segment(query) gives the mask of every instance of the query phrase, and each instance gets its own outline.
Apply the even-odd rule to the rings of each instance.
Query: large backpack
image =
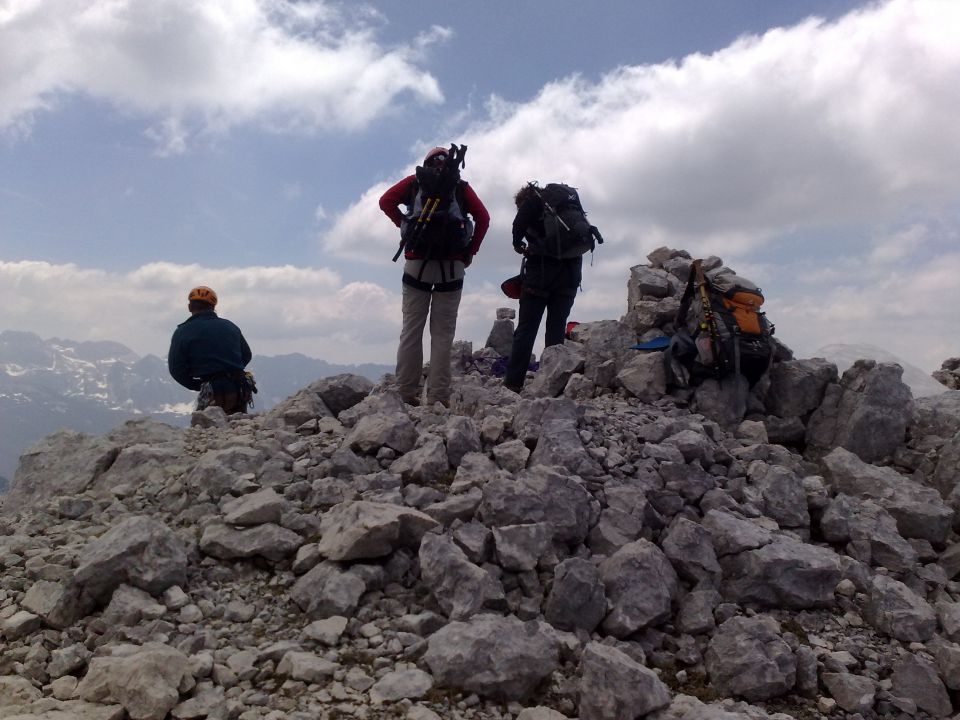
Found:
[[[401,223],[401,246],[395,258],[402,252],[409,252],[418,257],[427,260],[448,260],[462,257],[470,244],[473,232],[473,224],[467,217],[464,208],[464,190],[465,182],[461,180],[457,164],[461,162],[466,148],[462,145],[459,154],[451,149],[448,162],[442,167],[437,168],[418,166],[408,205],[409,211]]]
[[[538,194],[544,206],[543,216],[544,236],[534,240],[534,251],[539,254],[561,259],[574,258],[594,250],[597,241],[602,242],[598,232],[588,221],[576,189],[562,183],[549,183],[539,190]]]
[[[761,289],[749,280],[738,276],[726,266],[703,272],[702,260],[695,260],[691,266],[689,279],[675,321],[676,332],[670,347],[671,358],[686,366],[694,380],[707,376],[720,377],[739,372],[753,386],[769,369],[774,349],[772,337],[774,328],[760,309],[764,301]]]

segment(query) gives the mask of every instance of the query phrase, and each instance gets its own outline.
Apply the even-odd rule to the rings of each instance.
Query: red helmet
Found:
[[[435,147],[426,154],[423,163],[424,167],[430,165],[432,160],[442,155],[442,158],[438,158],[441,162],[446,160],[449,151],[445,148],[441,147]]]

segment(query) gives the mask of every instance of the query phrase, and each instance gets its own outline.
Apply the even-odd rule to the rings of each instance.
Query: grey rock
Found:
[[[722,599],[719,593],[711,588],[698,588],[684,595],[680,601],[675,621],[678,630],[685,634],[692,635],[711,633],[715,627],[714,609],[721,603]]]
[[[876,691],[876,682],[869,678],[848,673],[835,673],[827,672],[822,674],[822,680],[827,690],[841,708],[850,712],[865,712],[870,710],[874,703]]]
[[[772,542],[773,537],[770,531],[749,520],[724,511],[711,509],[707,512],[703,520],[703,526],[709,531],[716,554],[721,557],[759,548]]]
[[[779,607],[798,609],[833,606],[834,602],[834,589],[842,576],[840,559],[831,550],[799,542],[782,539],[757,549],[722,557],[720,563],[723,570],[721,593],[727,601],[739,603],[754,603],[764,607]]]
[[[494,546],[499,565],[508,571],[521,572],[535,569],[540,558],[551,545],[552,529],[547,523],[532,523],[518,525],[504,526],[493,529]]]
[[[807,443],[813,451],[822,453],[836,447],[842,447],[854,453],[868,463],[891,455],[902,442],[914,412],[914,403],[909,387],[901,381],[903,370],[899,365],[868,360],[859,360],[843,374],[840,384],[828,387],[821,406],[813,413],[808,424]]]
[[[497,318],[492,326],[485,343],[484,347],[491,348],[500,356],[509,356],[511,351],[513,334],[515,327],[512,319],[504,318]]]
[[[120,452],[121,446],[110,440],[70,430],[60,430],[45,438],[22,453],[12,484],[4,503],[0,505],[0,516],[45,502],[50,498],[60,495],[78,495],[91,486],[112,464]]]
[[[267,488],[254,493],[230,500],[223,505],[224,520],[227,524],[248,526],[269,523],[279,523],[282,515],[289,503],[272,488]]]
[[[421,439],[416,448],[406,453],[392,463],[390,467],[391,472],[399,474],[408,482],[417,482],[430,484],[439,482],[449,474],[450,468],[447,450],[442,439],[431,435]]]
[[[574,545],[583,541],[599,513],[599,506],[580,481],[552,468],[542,466],[528,469],[518,474],[513,478],[500,476],[490,479],[483,487],[483,500],[478,511],[479,518],[489,525],[498,527],[545,522],[553,528],[553,541]]]
[[[756,616],[752,618],[740,617],[732,618],[721,624],[709,643],[704,660],[711,683],[722,692],[740,696],[752,702],[767,700],[786,694],[792,690],[796,681],[796,661],[788,644],[781,638],[778,624],[770,617]]]
[[[10,641],[14,641],[28,635],[41,628],[43,624],[43,620],[40,616],[26,610],[19,610],[8,617],[0,621],[0,635]]]
[[[759,489],[762,502],[762,507],[764,515],[773,519],[782,527],[793,528],[805,528],[810,526],[810,517],[807,505],[807,497],[802,479],[794,472],[788,468],[775,465],[769,465],[760,461],[756,461],[750,464],[748,472],[749,480]]]
[[[447,421],[444,428],[444,435],[449,465],[455,468],[459,466],[464,456],[472,452],[478,452],[482,449],[479,430],[475,422],[471,418],[459,416],[452,416]]]
[[[882,566],[895,571],[904,571],[912,569],[919,559],[913,547],[899,535],[895,519],[880,506],[869,500],[861,500],[841,494],[834,498],[824,512],[820,524],[824,538],[832,543],[851,542],[867,551],[868,556],[864,557],[858,552],[858,559],[869,564]]]
[[[642,539],[626,545],[601,563],[599,570],[611,608],[602,624],[604,632],[619,638],[624,638],[639,630],[666,620],[670,616],[671,604],[677,593],[678,587],[677,576],[670,562],[660,549],[651,542]]]
[[[110,625],[135,625],[144,619],[156,619],[162,617],[167,611],[167,605],[157,602],[148,592],[126,585],[120,585],[112,594],[109,604],[101,616],[102,620]]]
[[[167,714],[179,701],[179,687],[189,672],[188,658],[176,649],[157,643],[148,643],[131,655],[122,657],[96,657],[90,661],[87,674],[77,687],[77,696],[90,702],[117,702],[125,708],[130,717],[136,720],[163,720]]]
[[[269,560],[278,561],[294,554],[303,543],[303,538],[295,532],[271,523],[240,529],[220,523],[212,523],[205,528],[200,540],[200,550],[207,555],[221,559],[237,559],[258,556]]]
[[[290,590],[290,596],[307,616],[315,620],[320,620],[334,616],[342,616],[351,617],[357,608],[360,598],[366,590],[366,584],[358,575],[345,571],[336,563],[326,561],[317,565],[297,580]]]
[[[438,525],[436,520],[424,513],[405,507],[385,503],[362,501],[349,501],[336,505],[323,515],[321,528],[323,533],[318,546],[319,553],[332,560],[343,561],[382,557],[401,547],[416,547],[424,533]]]
[[[605,588],[598,569],[593,563],[579,558],[570,558],[560,563],[555,570],[552,589],[546,600],[544,607],[544,618],[552,625],[562,630],[572,631],[578,628],[591,632],[599,625],[607,611]]]
[[[536,447],[529,458],[529,465],[562,468],[567,472],[584,477],[594,477],[603,475],[604,471],[597,461],[589,454],[584,446],[574,421],[564,420],[550,420],[543,423]]]
[[[821,463],[825,479],[833,491],[876,501],[896,519],[899,533],[906,538],[924,539],[936,544],[944,544],[954,517],[954,511],[946,506],[937,492],[903,476],[891,468],[873,466],[862,461],[852,453],[842,448],[836,448],[822,458]]]
[[[617,375],[617,381],[629,394],[643,402],[652,402],[666,394],[666,375],[662,353],[644,353],[636,355],[626,363]]]
[[[619,649],[591,641],[584,650],[580,664],[580,708],[579,719],[584,720],[617,720],[623,718],[637,718],[669,705],[671,700],[671,692],[653,671],[637,662]]]
[[[930,639],[936,630],[937,622],[934,610],[923,598],[918,596],[903,583],[885,576],[877,575],[873,579],[868,602],[864,614],[865,619],[876,629],[891,637],[908,642],[924,642]]]
[[[747,399],[749,392],[748,382],[742,375],[734,374],[720,380],[708,378],[695,388],[691,409],[716,422],[723,427],[731,430],[738,426],[743,420],[747,410]]]
[[[505,599],[502,585],[485,570],[472,563],[450,537],[430,533],[424,536],[419,553],[422,578],[444,612],[453,619],[465,619],[487,608],[499,608],[504,606]]]
[[[517,473],[526,468],[531,452],[524,442],[520,440],[512,440],[496,445],[493,449],[493,457],[499,467],[510,473]]]
[[[29,589],[20,603],[23,609],[41,618],[44,624],[55,629],[61,629],[69,626],[92,610],[94,605],[92,597],[76,582],[61,582],[38,580]]]
[[[229,447],[209,450],[203,454],[184,479],[187,486],[199,492],[205,492],[214,498],[219,498],[231,491],[239,476],[256,473],[263,464],[266,458],[262,450],[249,447]]]
[[[662,539],[661,544],[664,553],[673,565],[680,577],[693,583],[715,584],[719,581],[721,570],[713,546],[711,533],[702,526],[683,517],[679,517],[671,525]]]
[[[533,379],[526,387],[526,391],[533,397],[556,397],[562,393],[568,381],[573,374],[582,372],[585,364],[585,353],[583,347],[577,343],[562,343],[544,348],[540,361],[540,366]]]
[[[81,556],[82,560],[74,572],[74,578],[95,598],[105,599],[121,584],[126,583],[157,596],[172,585],[184,585],[186,580],[187,556],[185,547],[179,536],[158,520],[144,516],[133,516],[119,522],[100,537],[88,543]]]
[[[344,440],[345,445],[354,450],[365,453],[375,453],[385,446],[403,454],[413,449],[417,440],[417,431],[412,421],[406,413],[398,412],[372,414],[361,416]]]
[[[936,667],[933,663],[909,652],[895,665],[891,677],[893,693],[900,697],[907,698],[915,702],[918,709],[934,717],[946,717],[953,713],[951,701],[946,688],[940,678]]]
[[[835,364],[821,358],[805,360],[789,360],[773,364],[770,373],[771,385],[767,395],[766,406],[770,413],[780,418],[804,417],[815,410],[821,403],[827,386],[838,382],[838,372]]]
[[[522,622],[511,616],[478,615],[465,622],[452,622],[430,636],[424,659],[438,685],[473,692],[484,697],[500,700],[525,700],[530,697],[538,685],[559,667],[559,650],[557,641],[536,622]]]
[[[296,651],[290,651],[285,654],[277,667],[277,672],[282,675],[308,683],[320,683],[331,679],[340,665],[308,652]]]
[[[419,669],[406,669],[387,673],[374,684],[369,691],[371,700],[375,703],[394,702],[406,698],[419,698],[425,695],[433,686],[433,676]]]

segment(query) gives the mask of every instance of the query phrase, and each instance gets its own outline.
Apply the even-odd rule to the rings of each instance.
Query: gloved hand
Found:
[[[472,264],[473,258],[474,256],[471,254],[467,254],[465,258],[463,260],[464,268],[468,268]]]
[[[527,244],[521,240],[520,242],[514,243],[513,246],[515,252],[522,255],[526,253],[527,248]]]

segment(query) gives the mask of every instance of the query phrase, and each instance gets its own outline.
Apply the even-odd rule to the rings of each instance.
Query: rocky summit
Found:
[[[624,318],[583,324],[568,343],[547,349],[521,396],[505,389],[492,371],[513,320],[499,312],[488,348],[458,344],[455,390],[449,408],[405,405],[389,385],[346,374],[316,381],[264,414],[225,417],[216,407],[195,415],[189,429],[147,420],[129,422],[100,437],[62,430],[25,452],[0,512],[0,716],[6,720],[308,720],[342,718],[521,720],[732,720],[736,718],[924,718],[953,716],[960,702],[960,389],[914,401],[896,365],[861,361],[841,375],[823,359],[796,359],[781,345],[769,374],[748,393],[734,381],[708,380],[692,390],[668,387],[661,355],[629,349],[635,343],[668,332],[691,262],[686,252],[660,249],[631,271]]]

